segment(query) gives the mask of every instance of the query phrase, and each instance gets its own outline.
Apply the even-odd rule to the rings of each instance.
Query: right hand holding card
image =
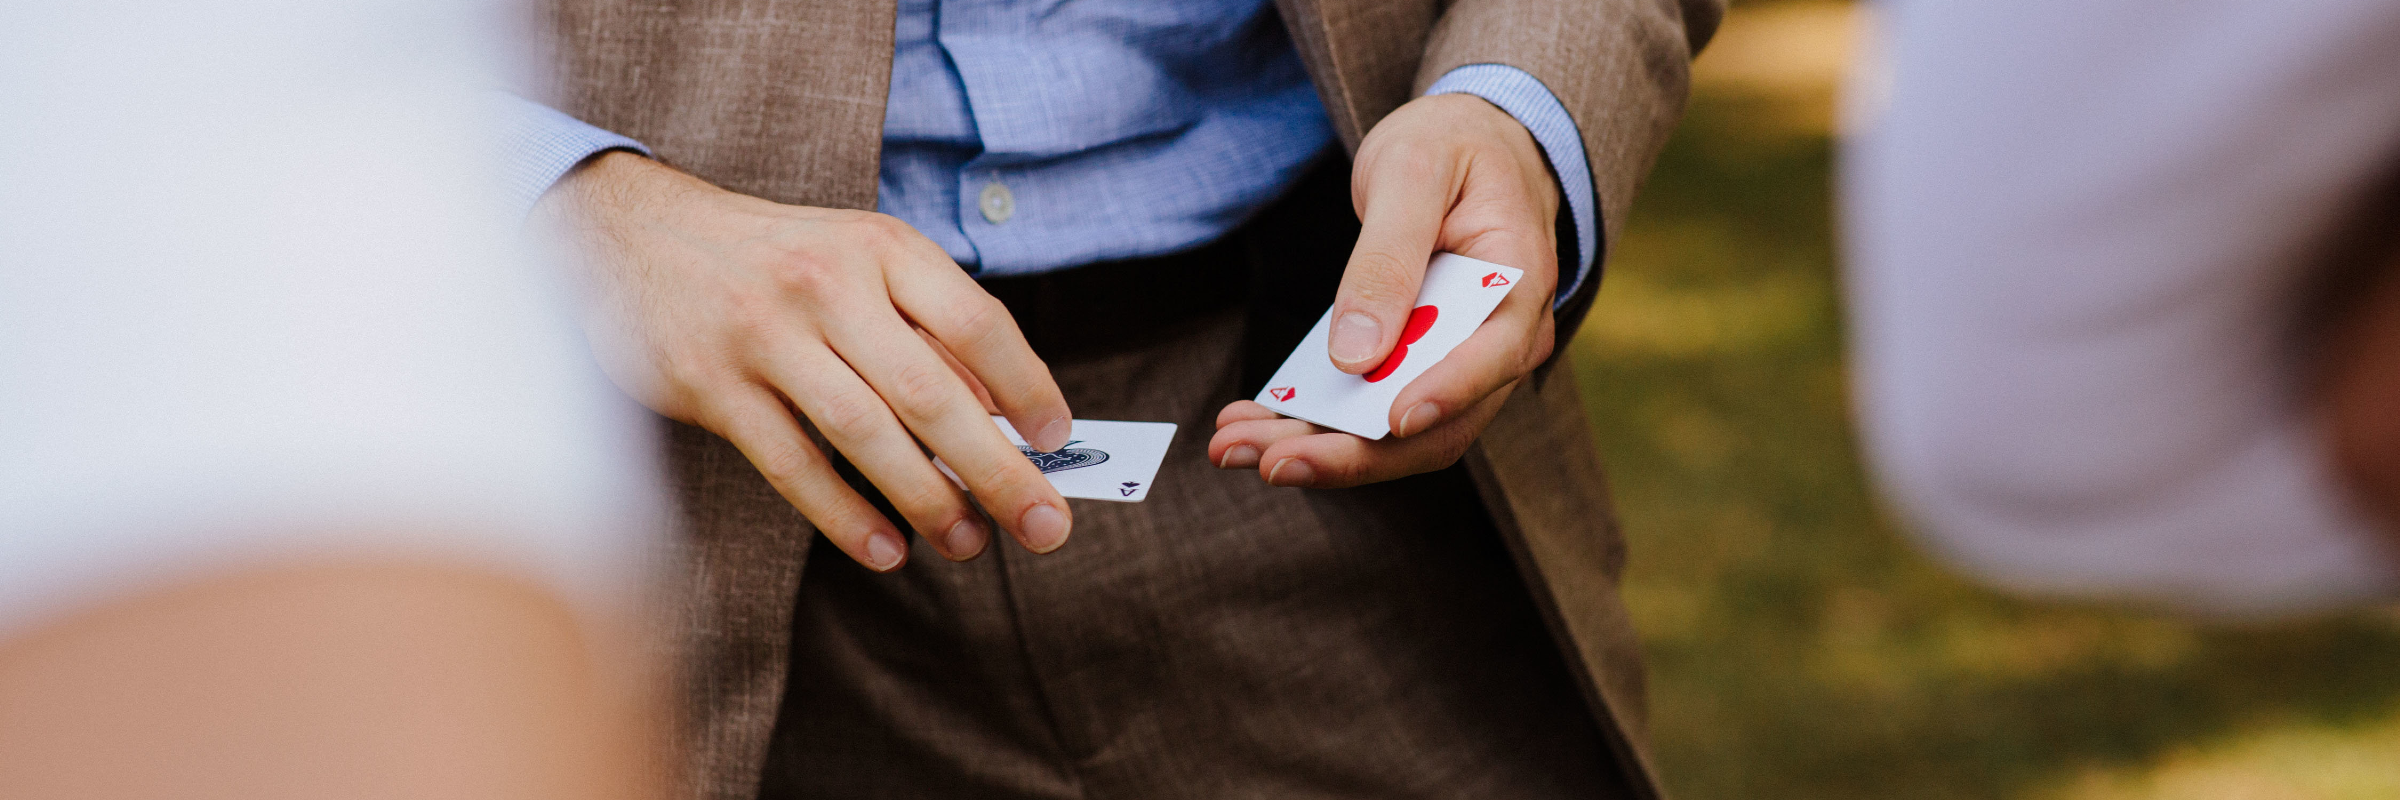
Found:
[[[1339,410],[1302,407],[1312,396],[1304,372],[1288,381],[1270,382],[1261,401],[1237,400],[1220,413],[1209,456],[1222,469],[1254,469],[1273,486],[1341,488],[1439,470],[1456,462],[1482,433],[1518,380],[1548,359],[1555,342],[1551,303],[1557,286],[1559,189],[1541,150],[1521,124],[1502,110],[1472,95],[1436,95],[1416,99],[1396,110],[1369,132],[1354,163],[1352,193],[1363,225],[1333,308],[1285,369],[1300,369],[1308,362],[1351,376],[1376,377],[1394,357],[1400,362],[1374,384],[1383,408],[1345,406]],[[1438,291],[1435,253],[1492,263],[1473,278],[1498,273],[1509,281],[1504,297],[1435,363],[1420,360],[1453,310],[1447,305],[1416,323],[1425,293]],[[1325,425],[1279,415],[1269,404],[1290,408]],[[1402,351],[1400,342],[1411,333],[1422,337]],[[1503,264],[1523,269],[1512,275],[1496,268]]]

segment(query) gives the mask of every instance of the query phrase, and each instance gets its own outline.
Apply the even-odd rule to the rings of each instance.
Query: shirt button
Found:
[[[993,181],[985,186],[980,193],[978,206],[983,217],[992,224],[1000,224],[1005,222],[1013,215],[1014,205],[1013,195],[1007,187],[997,181]]]

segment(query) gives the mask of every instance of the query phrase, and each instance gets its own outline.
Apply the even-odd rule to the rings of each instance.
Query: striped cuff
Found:
[[[502,125],[503,188],[509,207],[521,217],[529,214],[543,193],[583,161],[606,150],[627,149],[649,156],[650,150],[635,140],[590,125],[547,106],[511,94],[494,93]]]
[[[1434,83],[1425,94],[1466,93],[1476,95],[1502,109],[1527,128],[1548,159],[1559,182],[1562,197],[1572,221],[1573,243],[1561,250],[1573,253],[1576,266],[1572,280],[1561,280],[1555,302],[1564,303],[1589,275],[1597,280],[1595,258],[1598,250],[1597,199],[1579,129],[1565,108],[1537,78],[1515,67],[1490,63],[1467,65],[1451,70]]]

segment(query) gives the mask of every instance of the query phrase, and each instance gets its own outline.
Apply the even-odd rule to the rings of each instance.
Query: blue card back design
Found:
[[[1109,459],[1109,454],[1102,450],[1073,448],[1079,441],[1069,441],[1067,446],[1055,452],[1040,452],[1028,446],[1020,446],[1020,450],[1032,461],[1043,474],[1047,474],[1104,463]]]

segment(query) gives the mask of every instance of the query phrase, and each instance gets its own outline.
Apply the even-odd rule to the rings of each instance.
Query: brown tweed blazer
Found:
[[[569,114],[643,141],[675,165],[729,189],[788,204],[873,209],[894,32],[894,0],[548,0],[546,10],[554,44],[555,99]],[[1681,113],[1691,58],[1716,28],[1724,0],[1276,0],[1340,136],[1351,150],[1376,122],[1454,66],[1501,62],[1532,73],[1558,97],[1580,127],[1600,201],[1604,243],[1617,238],[1630,200]],[[684,785],[696,796],[733,798],[752,795],[782,694],[792,609],[810,530],[727,442],[680,425],[671,436],[670,465],[684,508],[690,593],[675,622],[684,645]],[[1640,652],[1616,589],[1625,555],[1572,376],[1557,363],[1520,387],[1466,460],[1497,523],[1636,786],[1655,793],[1647,755]],[[1573,332],[1596,281],[1560,315],[1561,341]]]

